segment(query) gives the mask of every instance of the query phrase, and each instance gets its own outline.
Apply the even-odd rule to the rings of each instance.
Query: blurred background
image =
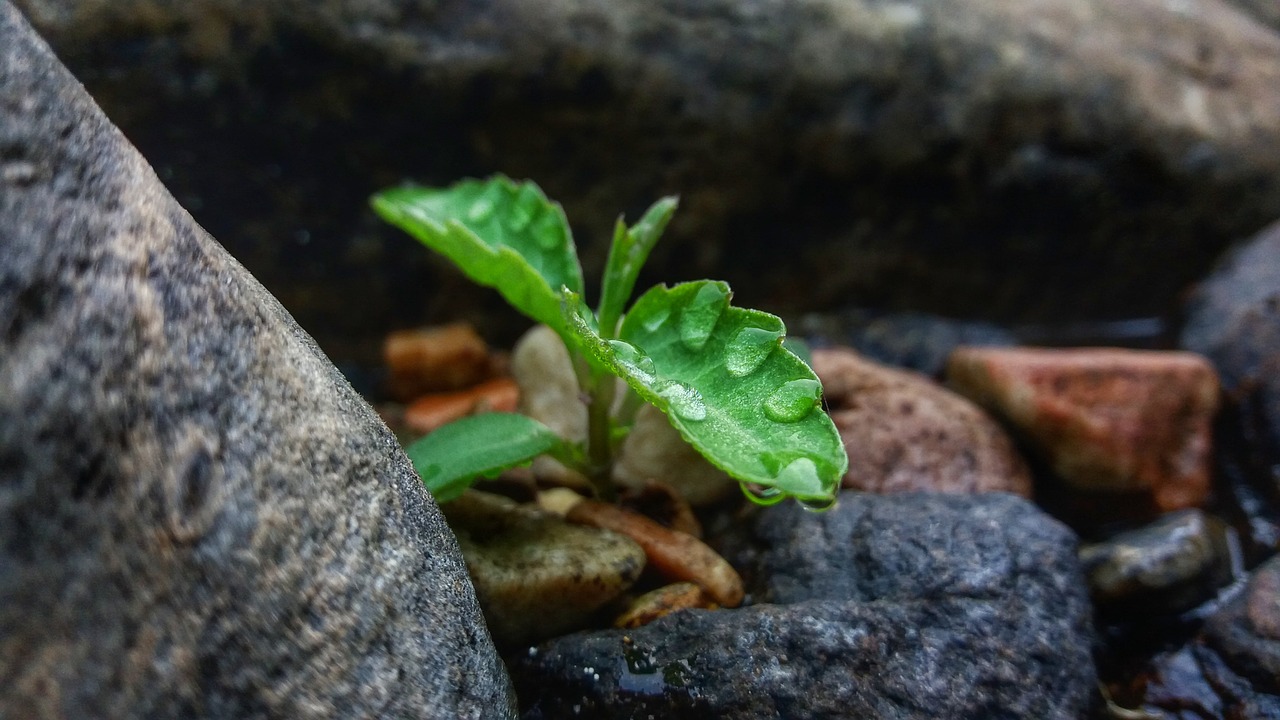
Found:
[[[535,180],[567,209],[590,278],[601,265],[616,214],[634,217],[661,194],[679,193],[682,207],[640,283],[714,277],[730,281],[740,303],[783,314],[911,311],[1028,327],[1071,327],[1083,321],[1159,334],[1176,316],[1182,297],[1228,245],[1280,216],[1280,3],[1260,0],[546,0],[16,0],[23,10],[196,219],[273,292],[344,370],[377,362],[383,335],[395,329],[465,318],[493,343],[508,342],[525,324],[492,292],[474,286],[412,240],[375,219],[366,202],[372,191],[409,180],[434,185],[497,172]]]

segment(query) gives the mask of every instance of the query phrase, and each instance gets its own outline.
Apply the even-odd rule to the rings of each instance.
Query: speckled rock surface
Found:
[[[680,611],[639,629],[586,633],[559,638],[520,655],[512,668],[525,718],[878,718],[1023,718],[1075,720],[1085,717],[1095,682],[1091,652],[1090,608],[1074,552],[1075,535],[1024,501],[1006,494],[877,496],[845,491],[836,510],[816,515],[788,503],[762,511],[738,541],[737,564],[752,571],[756,605],[733,611]]]
[[[0,478],[0,718],[320,718],[324,717],[485,718],[510,716],[513,701],[507,676],[492,647],[455,542],[393,437],[277,302],[191,219],[7,0],[0,0]]]
[[[814,349],[811,363],[823,383],[825,399],[851,461],[842,485],[873,492],[935,491],[940,492],[1008,492],[1031,497],[1031,476],[1006,433],[978,406],[923,376],[872,362],[845,348]]]
[[[986,408],[1015,429],[1046,458],[1057,475],[1071,485],[1088,491],[1146,493],[1160,510],[1169,511],[1202,505],[1209,496],[1212,425],[1219,406],[1219,380],[1211,364],[1199,354],[1173,351],[1141,351],[1113,348],[958,348],[947,363],[947,384]]]
[[[782,312],[855,304],[991,317],[1118,317],[1163,312],[1225,245],[1280,214],[1280,35],[1223,0],[1083,0],[1067,3],[990,0],[693,0],[561,0],[544,2],[447,0],[19,0],[199,219],[260,277],[336,356],[356,357],[390,328],[467,316],[492,333],[519,329],[496,297],[445,271],[415,243],[376,223],[364,205],[369,192],[408,176],[434,184],[497,170],[536,179],[569,210],[588,265],[599,267],[616,213],[636,214],[661,193],[680,193],[683,206],[649,266],[651,281],[716,276],[732,282],[742,305]]]

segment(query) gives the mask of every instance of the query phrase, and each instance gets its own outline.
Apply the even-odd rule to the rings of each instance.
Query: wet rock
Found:
[[[648,278],[724,277],[744,305],[792,313],[851,301],[972,316],[1081,317],[1161,313],[1226,243],[1280,215],[1280,36],[1221,0],[1080,0],[1070,5],[982,0],[812,0],[801,5],[720,0],[660,4],[639,0],[552,2],[209,0],[18,0],[132,137],[137,138],[198,217],[310,327],[324,328],[320,344],[344,360],[374,346],[386,330],[423,321],[466,317],[518,332],[519,324],[493,292],[470,286],[406,237],[376,224],[364,203],[371,190],[410,177],[435,184],[498,170],[535,179],[566,205],[590,267],[600,268],[612,220],[625,208],[632,217],[661,193],[680,192],[683,207],[652,259]]]
[[[822,343],[834,345],[849,345],[860,354],[872,361],[916,371],[932,377],[941,376],[950,353],[959,346],[1010,346],[1018,344],[1017,339],[1010,331],[991,323],[955,320],[935,315],[912,312],[881,314],[855,309],[839,313],[806,315],[801,324],[804,335]]]
[[[1105,541],[1083,547],[1080,554],[1094,601],[1107,610],[1136,613],[1146,618],[1187,610],[1210,598],[1216,590],[1226,585],[1232,578],[1231,558],[1225,526],[1219,520],[1198,510],[1184,510],[1165,517],[1146,527],[1122,533]]]
[[[935,491],[946,492],[1006,491],[1030,497],[1031,485],[1029,473],[1002,429],[974,404],[923,376],[873,363],[846,349],[814,349],[811,363],[823,383],[825,399],[848,452],[850,464],[842,485],[874,492]]]
[[[1280,221],[1231,252],[1210,276],[1201,283],[1188,305],[1186,322],[1181,338],[1181,346],[1209,357],[1221,375],[1223,388],[1234,402],[1228,407],[1244,439],[1240,460],[1270,482],[1269,493],[1280,492]]]
[[[583,627],[598,609],[627,591],[645,567],[645,554],[639,545],[624,536],[607,530],[568,523],[561,518],[495,495],[472,490],[444,506],[445,513],[456,535],[491,632],[498,641],[508,643],[534,642]]]
[[[282,307],[179,206],[141,158],[7,1],[0,4],[0,468],[0,718],[511,717],[515,705],[453,538],[394,438]]]
[[[1090,650],[1090,611],[1070,532],[1023,500],[1007,495],[954,496],[921,494],[877,496],[846,491],[834,511],[814,515],[790,503],[763,510],[744,532],[750,537],[738,560],[755,571],[757,605],[731,611],[679,611],[638,629],[591,632],[559,638],[522,654],[512,669],[526,718],[705,718],[815,717],[836,718],[1083,718],[1095,683]]]
[[[1105,349],[962,348],[953,353],[946,373],[951,386],[1003,418],[1046,455],[1055,472],[1068,483],[1087,490],[1149,493],[1158,508],[1165,511],[1197,506],[1208,497],[1211,424],[1218,405],[1218,380],[1206,359],[1191,353]]]
[[[1172,711],[1203,708],[1214,717],[1265,718],[1280,717],[1280,558],[1274,558],[1256,569],[1243,591],[1207,620],[1200,637],[1183,650],[1161,659],[1155,670],[1155,677],[1147,691],[1147,702],[1152,706]]]

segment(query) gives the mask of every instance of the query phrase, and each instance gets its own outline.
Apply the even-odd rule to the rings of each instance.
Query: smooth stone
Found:
[[[1219,404],[1219,387],[1216,373],[1204,357],[1188,352],[1127,350],[1110,348],[960,348],[954,352],[946,368],[949,386],[995,413],[1046,457],[1056,474],[1072,486],[1091,491],[1148,493],[1159,510],[1168,511],[1199,506],[1209,495],[1212,423]]]
[[[391,433],[277,301],[179,206],[146,163],[7,0],[0,0],[0,574],[0,718],[244,718],[389,717],[510,718],[515,711],[509,681],[491,641],[455,540]]]
[[[559,516],[513,502],[504,497],[472,490],[443,507],[451,528],[455,532],[491,632],[497,641],[508,644],[538,641],[584,627],[601,607],[622,595],[634,582],[646,565],[646,555],[639,545],[625,536],[607,530],[568,523]]]
[[[823,383],[826,403],[848,452],[850,464],[842,485],[873,492],[935,491],[940,492],[1011,492],[1028,498],[1031,494],[1031,477],[1005,432],[978,406],[921,375],[872,362],[845,348],[814,349],[811,363]]]
[[[1012,718],[1077,720],[1085,715],[1095,690],[1090,606],[1075,553],[1075,535],[1024,500],[1005,494],[966,495],[916,494],[881,496],[845,491],[835,510],[813,514],[790,502],[762,510],[740,530],[733,559],[754,578],[755,605],[735,610],[679,610],[641,628],[583,633],[551,640],[511,659],[525,718],[779,718]]]
[[[1080,558],[1095,602],[1105,610],[1126,612],[1138,621],[1188,610],[1206,600],[1232,580],[1231,556],[1225,525],[1219,520],[1196,509],[1175,512],[1145,527],[1121,533],[1105,541],[1081,547]]]

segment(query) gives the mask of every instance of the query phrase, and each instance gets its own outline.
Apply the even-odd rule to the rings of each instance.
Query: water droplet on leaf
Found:
[[[643,320],[641,324],[647,332],[653,333],[658,331],[661,327],[669,319],[670,313],[670,308],[660,308],[651,315]]]
[[[742,483],[741,487],[745,495],[753,502],[759,505],[767,506],[776,504],[782,501],[786,496],[782,491],[775,487],[767,486],[754,483]]]
[[[813,512],[822,512],[831,509],[836,503],[836,498],[832,496],[828,498],[813,498],[803,499],[799,501],[801,506],[806,510]]]
[[[647,385],[655,381],[656,371],[652,358],[629,343],[619,340],[609,340],[608,342],[615,354],[617,362],[641,382]]]
[[[700,393],[695,389],[679,383],[672,383],[667,386],[658,390],[658,394],[668,402],[670,410],[678,416],[686,420],[700,421],[706,418],[707,410]]]
[[[794,495],[807,496],[811,498],[821,496],[825,491],[823,482],[819,476],[817,468],[813,460],[807,457],[800,457],[793,460],[777,474],[774,480],[776,486],[783,491]]]
[[[734,377],[744,377],[751,374],[760,367],[778,345],[778,341],[781,336],[780,332],[754,327],[745,327],[738,331],[728,344],[725,351],[725,366],[729,374]]]
[[[727,303],[727,296],[722,287],[713,283],[708,283],[701,286],[692,298],[682,310],[679,319],[679,335],[684,345],[692,351],[699,351],[704,347]]]
[[[487,220],[492,216],[494,209],[493,203],[489,199],[482,198],[475,201],[467,213],[467,217],[469,221],[477,223]]]
[[[815,379],[797,379],[783,384],[766,399],[763,405],[764,415],[777,422],[798,422],[808,416],[818,404],[821,393],[821,384]]]

